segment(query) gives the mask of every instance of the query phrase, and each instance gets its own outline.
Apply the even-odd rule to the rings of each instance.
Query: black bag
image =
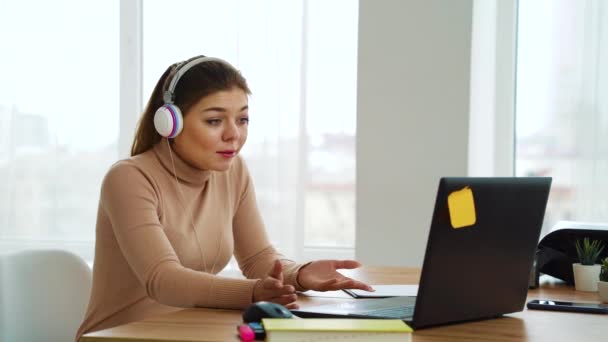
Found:
[[[541,273],[549,275],[562,280],[571,285],[574,284],[574,280],[572,264],[579,262],[575,244],[577,240],[581,240],[585,238],[592,240],[602,240],[605,247],[600,255],[600,260],[608,256],[608,228],[604,229],[588,229],[568,228],[566,229],[558,229],[548,234],[539,242],[536,253],[534,269],[532,271],[530,282],[530,287],[534,288],[538,286],[538,278]]]

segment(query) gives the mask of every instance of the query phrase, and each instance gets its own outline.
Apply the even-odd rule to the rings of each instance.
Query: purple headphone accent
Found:
[[[168,104],[164,106],[170,111],[172,117],[173,125],[172,130],[168,137],[169,138],[173,138],[177,130],[178,124],[177,119],[178,121],[177,116],[175,110],[171,104]]]

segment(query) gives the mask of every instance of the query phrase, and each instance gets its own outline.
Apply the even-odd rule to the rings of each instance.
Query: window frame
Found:
[[[471,64],[470,119],[468,169],[468,176],[513,176],[515,172],[516,134],[515,125],[517,34],[517,20],[518,0],[475,0],[473,22]]]

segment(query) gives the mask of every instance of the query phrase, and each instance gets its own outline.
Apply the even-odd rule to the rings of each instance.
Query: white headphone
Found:
[[[233,68],[229,63],[221,59],[212,57],[200,57],[189,62],[178,66],[169,86],[163,93],[163,97],[164,105],[158,108],[154,116],[154,125],[158,133],[163,137],[170,138],[174,138],[179,135],[183,128],[183,118],[182,113],[179,107],[173,104],[175,97],[174,91],[180,78],[191,68],[199,64],[206,62],[219,62]]]
[[[174,138],[183,130],[183,117],[180,108],[173,104],[175,97],[174,91],[179,80],[190,68],[204,62],[219,62],[233,69],[235,69],[231,64],[221,59],[212,57],[199,57],[187,63],[182,63],[178,66],[169,86],[163,93],[163,97],[164,105],[157,109],[154,116],[154,125],[158,133],[162,136],[168,138]],[[184,194],[179,183],[169,141],[167,140],[168,148],[176,184],[179,193],[182,200],[182,208],[186,210],[184,205],[185,201]],[[210,271],[212,273],[214,272],[221,250],[224,231],[222,230],[218,239],[219,248]],[[204,270],[208,269],[207,268],[205,255],[202,251],[199,240],[196,236],[195,239],[200,251]],[[193,219],[192,212],[189,212],[191,225],[194,232],[196,235],[196,230]]]

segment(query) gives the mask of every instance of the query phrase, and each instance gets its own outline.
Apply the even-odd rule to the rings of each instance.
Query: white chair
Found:
[[[90,267],[78,256],[70,252],[59,250],[28,250],[24,251],[0,254],[0,342],[27,342],[31,341],[66,342],[73,341],[77,330],[84,316],[90,293],[92,280],[92,273]]]

